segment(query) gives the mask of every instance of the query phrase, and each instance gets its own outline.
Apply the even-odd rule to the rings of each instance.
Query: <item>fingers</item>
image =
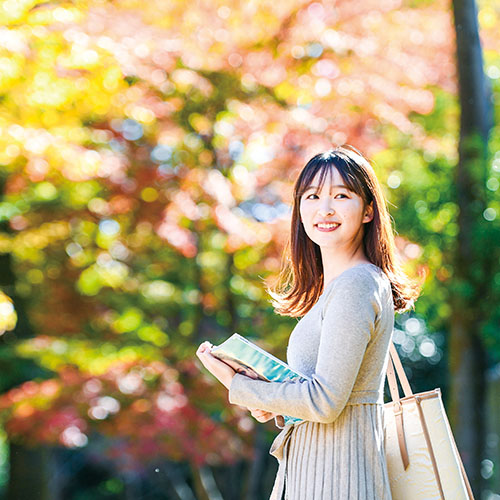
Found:
[[[260,417],[267,416],[269,413],[265,411],[261,410],[255,410],[251,413],[255,414],[255,416]]]
[[[272,412],[268,412],[268,411],[258,409],[254,409],[253,411],[252,409],[252,413],[254,413],[259,416],[263,416],[274,415]]]
[[[199,346],[195,354],[208,371],[212,372],[211,367],[215,358],[211,355],[211,350],[213,346],[210,342],[206,341]]]
[[[273,418],[274,414],[273,413],[258,409],[254,409],[250,410],[252,416],[258,421],[262,423],[266,422]]]
[[[198,348],[196,353],[197,355],[201,354],[205,354],[210,353],[213,347],[213,343],[212,345],[209,341],[204,341]]]

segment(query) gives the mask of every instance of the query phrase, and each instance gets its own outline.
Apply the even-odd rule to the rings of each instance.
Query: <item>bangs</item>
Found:
[[[357,194],[364,199],[363,185],[354,173],[359,170],[356,165],[352,163],[349,157],[341,154],[341,152],[332,150],[318,155],[311,159],[304,168],[297,182],[295,197],[298,201],[309,188],[319,172],[319,185],[315,187],[315,194],[322,189],[328,174],[333,179],[333,168],[336,168],[348,190]]]

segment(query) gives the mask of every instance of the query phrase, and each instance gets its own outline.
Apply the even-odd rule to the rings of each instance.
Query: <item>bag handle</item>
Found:
[[[391,355],[391,359],[393,363],[400,382],[405,396],[413,396],[413,392],[408,381],[408,377],[407,377],[397,351],[392,341],[389,347],[389,351]],[[397,388],[396,381],[396,377],[392,377],[393,383],[389,380],[389,389],[393,385]],[[399,390],[397,390],[397,397],[396,399],[391,391],[392,400],[399,400]]]
[[[393,364],[393,362],[395,366],[406,396],[413,394],[407,378],[398,355],[393,342],[391,340],[390,345],[390,354],[387,367],[387,378],[391,395],[393,402],[393,409],[395,418],[396,428],[400,452],[403,464],[404,470],[408,469],[409,463],[409,456],[405,439],[403,417],[403,411],[400,399],[399,390]],[[393,361],[397,359],[395,363]]]

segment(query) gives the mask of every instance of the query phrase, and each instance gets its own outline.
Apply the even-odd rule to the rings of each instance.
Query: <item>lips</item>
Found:
[[[315,224],[315,226],[319,231],[325,232],[329,232],[333,231],[339,227],[341,223],[333,222],[322,222]]]

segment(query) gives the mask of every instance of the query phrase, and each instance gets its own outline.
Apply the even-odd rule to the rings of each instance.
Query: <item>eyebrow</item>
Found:
[[[335,185],[330,187],[337,188],[344,188],[348,190],[350,189],[347,186],[343,185]],[[304,192],[308,191],[312,189],[319,189],[319,187],[317,186],[312,186],[312,185],[305,189]]]

